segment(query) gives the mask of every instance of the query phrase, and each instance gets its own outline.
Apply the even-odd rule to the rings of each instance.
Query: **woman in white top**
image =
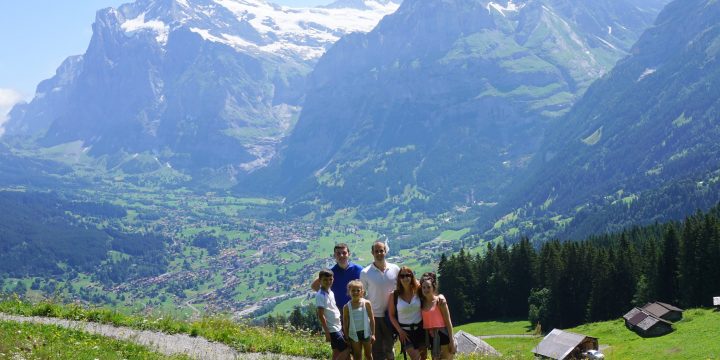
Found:
[[[415,278],[411,269],[407,267],[401,267],[398,274],[396,290],[390,294],[388,301],[389,318],[393,326],[398,334],[403,348],[412,360],[426,359],[427,357],[425,334],[422,326],[421,303],[418,295],[419,283]]]
[[[364,292],[364,288],[363,283],[359,280],[354,280],[349,282],[347,287],[351,300],[347,302],[343,309],[343,331],[347,340],[351,346],[354,359],[361,360],[364,349],[365,360],[373,360],[372,350],[371,348],[372,344],[375,340],[375,320],[373,313],[371,302],[363,298]]]

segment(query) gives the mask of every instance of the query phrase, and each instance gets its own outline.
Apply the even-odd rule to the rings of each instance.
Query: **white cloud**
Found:
[[[7,115],[14,105],[24,100],[24,98],[21,93],[17,91],[12,89],[0,88],[0,137],[4,132],[3,125],[7,119]]]

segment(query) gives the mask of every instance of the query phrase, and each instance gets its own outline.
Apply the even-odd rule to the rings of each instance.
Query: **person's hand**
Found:
[[[441,295],[438,295],[438,300],[437,300],[439,305],[442,305],[447,303],[446,299],[443,294],[439,294]]]
[[[325,335],[325,341],[327,342],[331,342],[331,338],[329,333],[326,332]]]
[[[450,343],[449,344],[449,351],[451,354],[455,354],[457,349],[457,345],[454,339],[451,339]]]
[[[371,335],[370,339],[370,343],[371,345],[374,344],[374,343],[376,339],[374,334],[372,335]]]
[[[409,340],[409,336],[405,330],[404,329],[400,329],[399,333],[399,338],[402,344],[404,344]]]

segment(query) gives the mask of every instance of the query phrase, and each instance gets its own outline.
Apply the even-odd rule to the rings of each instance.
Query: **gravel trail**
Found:
[[[166,355],[184,354],[196,359],[239,360],[311,360],[306,358],[275,354],[249,353],[241,353],[222,343],[212,342],[200,337],[191,337],[185,334],[166,334],[161,332],[142,330],[88,322],[68,320],[56,318],[15,316],[0,313],[0,320],[8,321],[55,325],[67,328],[104,336],[120,340],[128,341],[145,346],[153,350]]]

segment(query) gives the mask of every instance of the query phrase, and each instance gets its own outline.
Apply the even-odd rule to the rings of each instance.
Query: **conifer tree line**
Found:
[[[680,221],[633,228],[617,233],[590,237],[582,241],[548,241],[536,248],[527,237],[510,246],[489,244],[484,256],[469,254],[463,250],[448,257],[442,254],[438,269],[440,291],[446,295],[454,321],[460,323],[505,318],[527,318],[534,327],[539,322],[544,330],[572,327],[584,323],[618,318],[635,306],[641,306],[650,301],[661,301],[685,308],[712,306],[712,296],[720,296],[720,204],[706,213],[699,212]]]

